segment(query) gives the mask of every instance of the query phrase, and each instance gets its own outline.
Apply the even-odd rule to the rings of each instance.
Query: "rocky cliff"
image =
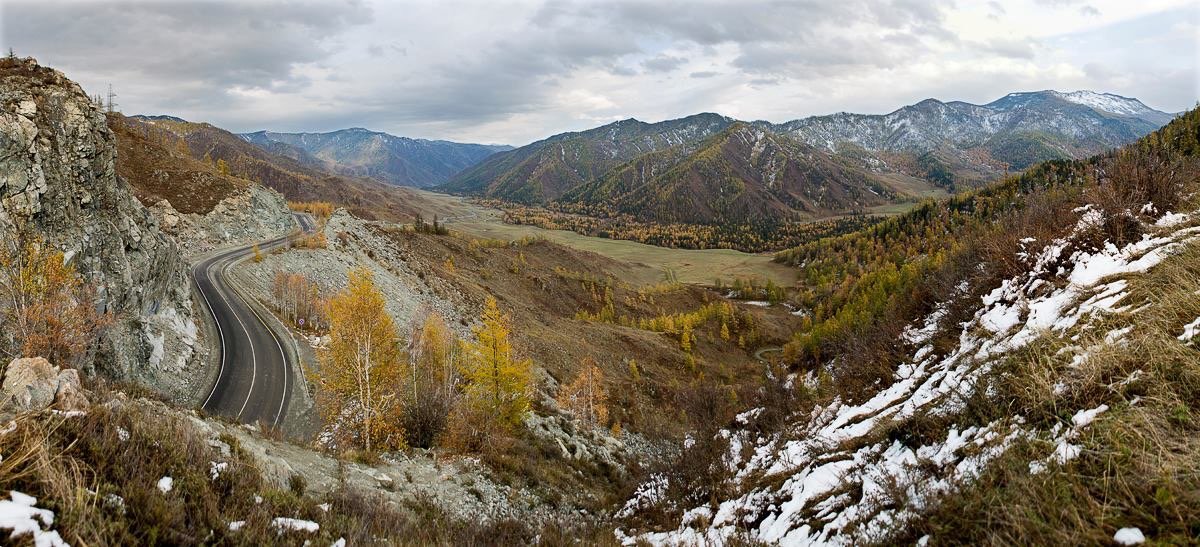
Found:
[[[191,259],[219,248],[255,243],[285,235],[297,227],[281,194],[256,184],[251,184],[220,201],[211,211],[204,214],[179,212],[169,200],[161,200],[149,206],[149,210],[159,219],[163,232],[173,237],[183,253]]]
[[[0,237],[35,236],[58,248],[96,288],[98,307],[113,314],[115,322],[97,342],[96,371],[110,377],[141,382],[169,394],[192,356],[196,333],[191,304],[187,267],[176,245],[161,233],[153,216],[135,200],[128,184],[115,172],[116,145],[103,115],[79,86],[57,71],[38,65],[35,60],[10,58],[0,61]]]

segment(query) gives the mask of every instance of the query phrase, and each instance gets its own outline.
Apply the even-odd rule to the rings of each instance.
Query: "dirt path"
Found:
[[[759,348],[755,351],[754,355],[757,360],[765,362],[769,360],[765,356],[765,354],[775,352],[782,353],[783,348],[778,346],[767,346]]]

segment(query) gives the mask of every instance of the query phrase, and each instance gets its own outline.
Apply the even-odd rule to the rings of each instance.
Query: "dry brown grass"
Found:
[[[264,482],[255,465],[230,435],[220,439],[231,447],[231,455],[225,458],[194,429],[189,420],[163,411],[161,404],[138,400],[113,405],[112,409],[94,405],[85,416],[69,417],[45,413],[17,416],[12,429],[0,435],[0,490],[16,490],[38,498],[38,507],[55,511],[54,529],[73,545],[297,545],[308,540],[320,546],[344,537],[349,544],[442,545],[526,544],[540,536],[542,544],[565,545],[581,540],[589,544],[613,544],[611,527],[592,517],[540,523],[512,520],[463,520],[449,516],[434,500],[419,500],[402,507],[390,506],[375,495],[342,488],[325,495],[308,494],[302,480],[293,479],[287,488],[276,488]],[[279,516],[317,521],[321,527],[317,533],[276,532],[270,521]],[[173,476],[174,488],[164,495],[155,485],[162,476]],[[214,480],[209,474],[211,461],[225,461],[230,465]],[[124,510],[104,501],[111,496],[120,496]],[[239,531],[228,530],[231,521],[246,521]],[[318,505],[331,504],[328,513]]]
[[[328,241],[323,231],[317,231],[312,234],[294,239],[290,242],[291,247],[301,249],[324,249],[328,247]]]
[[[1075,411],[1104,404],[1111,406],[1077,441],[1084,449],[1078,459],[1039,475],[1029,475],[1028,461],[1044,458],[1052,448],[1042,440],[1022,443],[993,464],[980,480],[945,500],[911,530],[909,540],[931,533],[935,542],[998,545],[1060,545],[1109,544],[1117,528],[1138,526],[1152,542],[1163,544],[1194,544],[1200,540],[1200,391],[1200,348],[1177,340],[1183,326],[1200,315],[1200,246],[1192,244],[1185,252],[1168,259],[1149,274],[1130,278],[1132,293],[1126,303],[1139,310],[1107,318],[1081,333],[1078,346],[1094,346],[1084,364],[1070,368],[1072,352],[1058,352],[1067,344],[1061,339],[1046,339],[1012,358],[995,380],[1000,396],[991,402],[994,414],[1020,414],[1030,418],[1030,425],[1046,428],[1056,422],[1068,422]],[[1103,344],[1104,336],[1110,329],[1133,325],[1124,343]],[[1061,381],[1065,388],[1055,394],[1052,385]]]
[[[248,181],[218,173],[215,165],[193,157],[180,137],[161,127],[117,114],[109,114],[107,118],[108,127],[114,132],[117,147],[116,168],[119,175],[128,181],[140,203],[150,206],[165,198],[178,212],[204,214],[212,210],[220,201],[237,193],[247,186]]]
[[[326,201],[311,201],[307,202],[297,201],[287,201],[290,210],[310,213],[322,223],[331,216],[335,208],[333,203]]]

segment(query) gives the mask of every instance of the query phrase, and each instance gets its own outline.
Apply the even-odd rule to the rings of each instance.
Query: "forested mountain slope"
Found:
[[[244,139],[278,154],[285,145],[299,151],[297,159],[320,162],[327,170],[351,176],[374,178],[391,184],[421,187],[433,186],[444,183],[453,175],[495,153],[512,149],[508,146],[461,143],[439,140],[413,139],[360,128],[351,128],[332,132],[318,133],[286,133],[263,131],[239,135]]]
[[[555,199],[579,185],[601,176],[616,167],[641,155],[674,146],[688,147],[731,125],[733,120],[716,114],[704,113],[680,119],[650,124],[633,119],[619,121],[582,132],[564,133],[509,151],[496,154],[455,176],[439,188],[445,191],[497,198],[520,203],[543,203]]]
[[[1082,158],[1130,142],[1154,130],[1172,118],[1134,99],[1086,91],[1066,92],[1013,93],[986,105],[926,100],[885,115],[838,114],[806,118],[779,124],[758,121],[748,124],[709,113],[652,124],[630,119],[583,132],[562,134],[491,157],[453,177],[441,190],[550,209],[546,211],[512,207],[511,220],[649,242],[647,234],[665,229],[693,235],[669,239],[750,250],[779,249],[755,241],[799,242],[793,223],[860,213],[887,213],[908,208],[919,199],[972,188],[1046,160]],[[720,227],[721,235],[695,236],[714,231],[708,227]]]
[[[609,208],[645,221],[712,224],[797,221],[884,204],[896,194],[870,173],[790,138],[739,122],[692,147],[677,146],[643,155],[595,180],[575,188],[561,198],[562,202]]]
[[[873,543],[1097,544],[1135,535],[1167,544],[1194,542],[1200,484],[1189,468],[1200,455],[1194,439],[1200,389],[1200,353],[1194,348],[1200,304],[1200,113],[1197,109],[1122,150],[1083,161],[1047,163],[982,190],[924,206],[862,231],[818,241],[778,255],[801,269],[799,305],[809,318],[787,349],[780,389],[689,447],[681,460],[706,471],[703,478],[667,471],[647,481],[622,511],[631,528],[618,535],[657,542],[746,541],[846,544]]]
[[[251,180],[278,191],[291,201],[325,201],[347,207],[363,218],[376,219],[408,220],[421,212],[420,200],[408,189],[385,184],[366,178],[339,175],[325,170],[324,166],[298,149],[285,144],[273,147],[268,151],[234,134],[210,124],[190,122],[167,116],[134,116],[130,118],[175,135],[185,143],[189,156],[214,166],[222,161],[229,174]]]

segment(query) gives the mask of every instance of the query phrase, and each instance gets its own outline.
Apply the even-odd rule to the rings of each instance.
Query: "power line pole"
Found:
[[[112,113],[116,111],[117,104],[115,102],[116,95],[114,92],[111,84],[108,85],[107,102],[107,112]]]

